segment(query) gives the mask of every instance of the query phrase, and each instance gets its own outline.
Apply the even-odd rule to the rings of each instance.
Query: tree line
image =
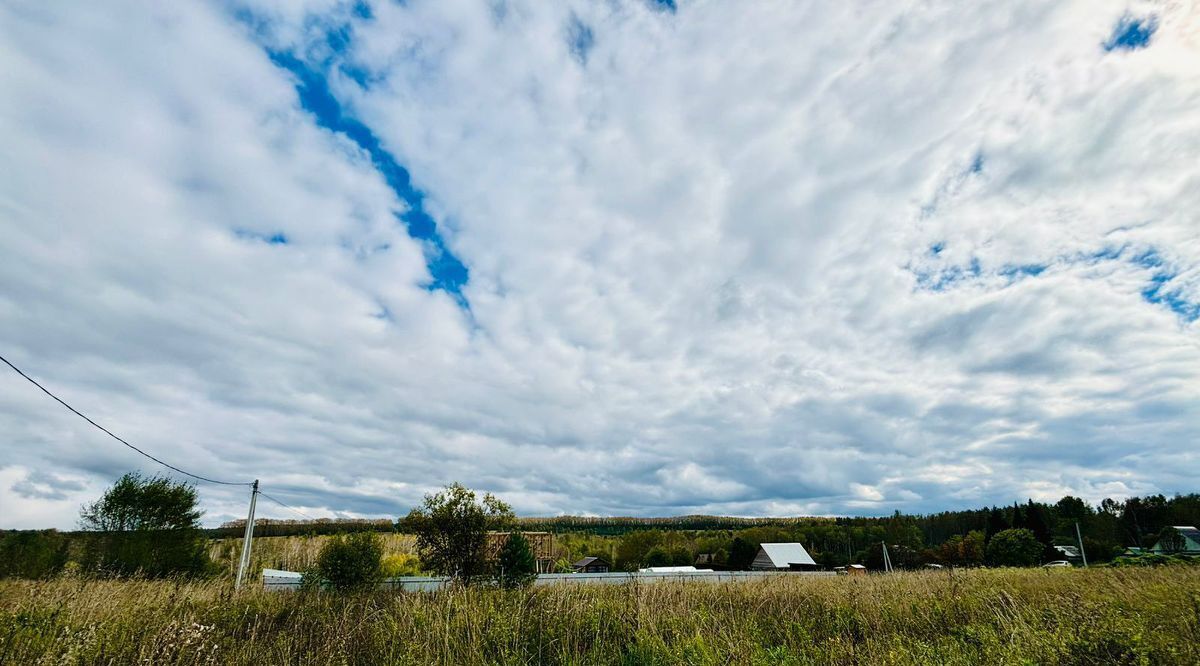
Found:
[[[1200,495],[1148,496],[1119,501],[1107,499],[1095,506],[1070,495],[1052,504],[1031,501],[964,511],[878,517],[804,518],[731,518],[715,516],[685,516],[673,518],[519,518],[499,499],[452,484],[400,519],[292,521],[256,520],[257,536],[335,534],[335,548],[372,550],[369,534],[394,530],[417,535],[421,570],[469,579],[495,577],[506,566],[483,552],[487,532],[555,531],[561,571],[570,571],[570,563],[588,555],[602,557],[620,571],[650,566],[696,564],[721,569],[747,569],[762,542],[802,542],[820,565],[830,568],[860,562],[871,568],[882,568],[884,543],[894,566],[1032,564],[1061,558],[1054,545],[1075,545],[1077,524],[1090,562],[1106,562],[1130,547],[1147,548],[1157,543],[1171,544],[1178,538],[1169,526],[1200,524]],[[0,576],[45,577],[71,567],[92,575],[115,576],[213,575],[203,546],[213,531],[201,529],[198,495],[193,485],[133,473],[123,476],[95,502],[81,509],[79,532],[13,531],[0,534]],[[219,528],[240,537],[245,521],[234,521]],[[519,536],[510,540],[517,548],[526,540]],[[524,562],[523,552],[506,554]],[[343,557],[330,554],[327,563]]]

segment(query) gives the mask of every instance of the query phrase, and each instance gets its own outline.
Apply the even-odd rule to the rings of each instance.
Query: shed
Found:
[[[817,564],[801,543],[764,543],[750,566],[750,570],[761,571],[774,571],[815,568]]]
[[[853,576],[865,576],[868,572],[867,567],[861,564],[850,564],[847,568],[847,574]]]
[[[583,573],[606,573],[610,571],[610,566],[608,562],[602,558],[598,557],[585,557],[572,565],[572,569],[576,572]]]

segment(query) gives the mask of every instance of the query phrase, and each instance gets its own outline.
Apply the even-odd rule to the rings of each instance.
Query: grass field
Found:
[[[0,581],[0,663],[345,664],[513,664],[536,663],[565,664],[1200,664],[1200,570],[1186,566],[1149,569],[1012,570],[906,573],[858,578],[787,578],[751,583],[719,584],[691,583],[592,587],[574,586],[517,591],[458,589],[426,594],[377,593],[352,596],[251,591],[235,595],[227,582],[189,583],[60,579],[46,582]]]

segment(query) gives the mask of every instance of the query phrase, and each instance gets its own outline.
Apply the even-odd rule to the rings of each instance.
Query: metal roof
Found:
[[[1191,540],[1200,545],[1200,529],[1198,529],[1194,526],[1171,526],[1176,530],[1184,537]]]
[[[801,543],[762,543],[761,547],[776,568],[788,568],[791,564],[808,565],[817,565]]]
[[[598,561],[602,563],[607,565],[606,561],[599,557],[590,556],[582,558],[580,561],[574,563],[572,566],[577,567],[584,567],[592,564]]]

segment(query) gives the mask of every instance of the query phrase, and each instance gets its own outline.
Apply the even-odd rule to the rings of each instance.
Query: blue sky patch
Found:
[[[1176,276],[1168,273],[1158,273],[1151,277],[1151,284],[1141,291],[1141,295],[1147,302],[1159,305],[1164,305],[1188,322],[1193,322],[1200,318],[1200,303],[1190,301],[1183,297],[1180,289],[1165,289],[1166,285]]]
[[[675,0],[648,0],[650,5],[660,10],[675,13],[677,10],[677,5]]]
[[[1182,289],[1167,287],[1178,275],[1154,248],[1147,249],[1131,256],[1126,254],[1127,247],[1110,246],[1091,253],[1060,257],[1054,262],[1067,264],[1080,263],[1091,265],[1109,261],[1124,261],[1151,272],[1150,283],[1139,292],[1144,300],[1155,305],[1165,306],[1187,321],[1192,322],[1200,319],[1200,302],[1191,301],[1184,296]],[[967,265],[950,265],[934,269],[919,269],[909,264],[908,268],[915,276],[917,290],[940,292],[983,276],[979,260],[973,257]],[[1003,277],[1011,284],[1025,278],[1038,277],[1050,268],[1051,264],[1032,262],[1021,264],[1007,264],[997,269],[988,271],[988,275]],[[940,241],[929,246],[929,256],[939,257],[946,244]]]
[[[982,272],[980,263],[977,258],[972,258],[966,266],[952,265],[939,270],[931,271],[913,271],[917,279],[917,285],[919,289],[938,292],[944,291],[958,283],[971,278],[978,278]],[[939,253],[944,246],[940,243],[931,247],[931,252],[934,248],[938,248],[935,254]]]
[[[324,73],[312,68],[289,52],[269,52],[272,62],[296,76],[296,88],[302,107],[313,115],[320,127],[345,135],[369,155],[375,167],[398,197],[407,204],[408,209],[396,217],[404,224],[410,237],[422,241],[426,263],[432,279],[427,288],[431,290],[443,290],[450,294],[465,308],[469,307],[460,290],[469,280],[469,270],[446,246],[435,221],[424,208],[425,194],[414,186],[409,173],[382,145],[379,139],[368,126],[347,113],[331,91]]]
[[[1184,298],[1180,289],[1170,289],[1166,287],[1177,276],[1176,272],[1168,268],[1166,263],[1156,251],[1152,249],[1133,257],[1132,262],[1137,265],[1153,271],[1150,280],[1150,284],[1141,291],[1141,295],[1147,302],[1159,305],[1164,305],[1189,322],[1195,321],[1200,318],[1200,303],[1190,301]]]
[[[568,45],[572,56],[582,65],[586,65],[589,54],[594,45],[594,35],[593,30],[576,16],[572,15],[568,25],[567,33]]]
[[[289,243],[289,240],[283,232],[276,232],[272,234],[266,234],[247,230],[237,229],[234,234],[239,238],[256,241],[274,245],[285,245]]]
[[[970,173],[977,174],[982,172],[985,162],[984,157],[982,152],[977,152],[972,161],[970,168]]]
[[[1017,279],[1023,277],[1036,277],[1045,271],[1048,267],[1042,264],[1031,263],[1029,264],[1023,264],[1007,265],[996,271],[999,275],[1013,279]]]
[[[1148,46],[1157,27],[1157,21],[1155,17],[1136,18],[1128,14],[1123,16],[1116,26],[1112,35],[1104,45],[1105,50],[1110,51],[1121,49],[1128,50],[1143,48]]]

